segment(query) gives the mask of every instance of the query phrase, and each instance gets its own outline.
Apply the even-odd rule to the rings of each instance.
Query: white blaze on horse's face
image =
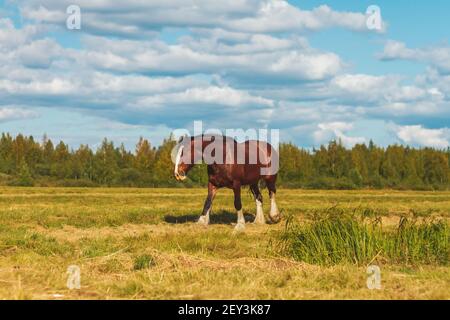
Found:
[[[185,146],[181,145],[180,146],[177,152],[175,163],[174,174],[177,180],[178,180],[182,181],[186,179],[184,172],[183,171],[180,175],[178,168],[181,162],[181,159],[184,147]]]

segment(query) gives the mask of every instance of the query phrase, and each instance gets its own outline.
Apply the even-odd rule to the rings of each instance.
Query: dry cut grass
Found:
[[[285,230],[285,224],[260,226],[248,224],[244,234],[231,236],[235,217],[231,192],[224,190],[219,192],[214,205],[211,224],[207,229],[194,224],[207,192],[203,189],[95,189],[73,188],[0,188],[0,298],[9,299],[284,299],[450,299],[450,271],[448,264],[437,261],[379,259],[375,261],[381,268],[382,290],[369,290],[366,285],[368,260],[354,261],[341,260],[322,263],[282,252],[276,242]],[[290,216],[297,225],[305,228],[313,226],[317,216],[325,216],[333,207],[345,214],[356,212],[375,213],[386,228],[394,228],[402,218],[443,221],[448,221],[450,209],[450,192],[323,191],[279,190],[278,201],[285,217]],[[69,290],[66,285],[69,265],[78,265],[81,271],[81,289]],[[254,203],[249,194],[243,196],[246,219],[250,221],[255,213]]]

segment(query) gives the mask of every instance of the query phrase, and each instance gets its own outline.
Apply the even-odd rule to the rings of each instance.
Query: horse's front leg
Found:
[[[245,220],[242,209],[241,196],[241,185],[239,182],[235,182],[233,185],[234,199],[234,205],[237,212],[237,223],[234,230],[235,233],[239,233],[244,231],[245,229]]]
[[[212,208],[212,203],[216,194],[217,190],[217,186],[216,188],[210,181],[208,184],[208,195],[205,201],[203,210],[201,215],[198,221],[198,224],[206,226],[209,224],[211,208]]]

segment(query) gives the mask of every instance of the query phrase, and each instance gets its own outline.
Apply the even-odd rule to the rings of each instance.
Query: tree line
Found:
[[[81,145],[76,149],[72,149],[62,141],[55,145],[46,135],[41,141],[37,141],[31,136],[18,135],[14,137],[4,132],[0,140],[0,184],[18,186],[112,186],[151,187],[204,186],[207,182],[205,165],[196,166],[189,174],[188,182],[182,184],[173,179],[173,164],[171,160],[171,151],[176,142],[170,137],[157,147],[152,146],[148,140],[141,137],[132,153],[122,144],[116,147],[112,141],[104,139],[99,147],[94,150],[87,145]],[[344,147],[340,141],[332,141],[317,149],[309,150],[301,148],[291,143],[280,144],[280,167],[278,185],[286,187],[324,189],[387,188],[429,190],[450,189],[450,148],[443,150],[431,148],[416,148],[400,145],[394,145],[383,148],[375,145],[372,141],[368,144],[358,144],[350,149]]]

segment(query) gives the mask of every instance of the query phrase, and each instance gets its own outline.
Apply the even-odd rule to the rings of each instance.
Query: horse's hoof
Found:
[[[275,224],[280,222],[281,220],[281,215],[279,214],[275,214],[277,215],[272,215],[274,216],[270,215],[269,217],[271,221],[271,222]]]
[[[209,221],[208,217],[204,216],[201,216],[197,222],[197,224],[202,226],[207,227],[209,225]]]
[[[257,216],[253,222],[253,224],[258,225],[262,225],[266,224],[266,222],[264,216],[260,217]]]
[[[245,230],[245,224],[243,223],[237,223],[233,231],[233,235],[237,235],[243,233]]]

